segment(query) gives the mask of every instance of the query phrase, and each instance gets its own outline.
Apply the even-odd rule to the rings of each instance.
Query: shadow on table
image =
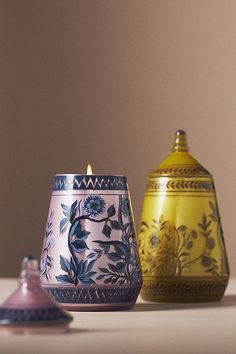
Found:
[[[104,332],[114,332],[119,333],[117,332],[122,332],[122,333],[126,331],[126,330],[130,332],[131,331],[136,331],[136,329],[127,328],[94,328],[84,329],[74,328],[70,328],[68,332],[67,332],[62,335],[79,334],[93,333]]]
[[[173,310],[191,309],[206,308],[212,308],[231,307],[236,306],[236,295],[225,295],[223,299],[222,300],[217,302],[199,303],[148,303],[150,302],[144,303],[138,303],[133,307],[131,311],[137,312],[140,311],[152,311]]]

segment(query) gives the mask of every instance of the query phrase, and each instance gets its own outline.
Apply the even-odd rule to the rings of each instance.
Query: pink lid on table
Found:
[[[5,329],[9,328],[10,331],[15,330],[19,332],[21,327],[27,330],[34,328],[35,333],[35,325],[40,331],[40,327],[60,327],[60,331],[66,331],[70,322],[72,321],[72,317],[66,311],[62,310],[56,302],[52,300],[46,292],[42,289],[38,267],[38,261],[30,256],[24,258],[22,262],[22,269],[19,280],[19,286],[5,301],[0,308],[0,323]]]

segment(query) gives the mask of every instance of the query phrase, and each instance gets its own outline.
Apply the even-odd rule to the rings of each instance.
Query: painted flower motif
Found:
[[[158,235],[154,233],[149,236],[149,240],[151,245],[151,247],[156,247],[158,245],[159,241]]]
[[[122,212],[124,216],[125,217],[129,217],[130,215],[130,208],[129,201],[128,197],[124,197],[122,201]]]
[[[138,244],[141,249],[148,250],[148,251],[153,253],[153,256],[155,256],[157,251],[157,246],[159,246],[160,242],[160,240],[158,232],[156,230],[150,234],[140,235],[138,242]]]
[[[204,267],[208,267],[212,265],[212,260],[209,256],[205,255],[203,257],[202,255],[201,263]]]
[[[98,215],[103,213],[105,209],[105,203],[104,199],[99,196],[93,195],[91,195],[87,197],[84,202],[84,210],[89,214],[94,217]]]

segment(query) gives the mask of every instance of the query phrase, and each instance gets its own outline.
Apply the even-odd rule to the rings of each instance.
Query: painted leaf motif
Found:
[[[74,275],[76,272],[76,265],[74,260],[71,256],[70,263],[70,272],[73,272]]]
[[[63,213],[68,219],[69,217],[69,212],[64,210],[63,209]]]
[[[207,247],[210,249],[213,249],[215,246],[215,241],[212,237],[208,237],[206,240]]]
[[[86,240],[88,236],[91,232],[85,231],[87,230],[83,230],[79,232],[75,231],[77,232],[75,233],[78,239],[79,238],[81,240]]]
[[[86,277],[90,278],[91,277],[95,275],[97,273],[95,271],[91,271],[91,272],[86,273]]]
[[[72,244],[74,248],[77,253],[80,253],[86,250],[87,249],[88,249],[86,242],[82,240],[79,240],[77,237],[75,240],[71,241],[71,246]]]
[[[99,280],[103,279],[105,276],[105,274],[101,275],[100,275],[95,279]]]
[[[111,232],[112,230],[110,226],[106,224],[105,224],[103,228],[103,231],[102,231],[104,235],[108,238],[110,238]]]
[[[105,273],[109,273],[109,270],[105,268],[99,267],[99,270]]]
[[[93,257],[97,255],[95,254],[97,253],[93,252],[87,255],[87,259],[93,258]]]
[[[96,259],[89,262],[91,263],[88,264],[86,272],[87,272],[91,271],[96,261]]]
[[[180,255],[180,257],[185,256],[189,256],[189,253],[186,252],[182,252]]]
[[[73,282],[69,277],[68,275],[58,275],[60,276],[56,276],[56,278],[59,282],[64,283],[73,283]]]
[[[122,201],[123,199],[121,195],[119,197],[119,201],[118,216],[118,224],[122,226],[121,227],[123,226],[122,211],[122,203],[123,205]]]
[[[70,236],[74,236],[73,235],[80,232],[81,230],[81,224],[80,220],[77,220],[71,227],[70,232]]]
[[[212,222],[210,221],[206,223],[206,229],[210,226]]]
[[[115,207],[114,206],[113,204],[112,206],[111,206],[107,209],[107,213],[109,217],[111,217],[115,215],[116,211]]]
[[[102,256],[103,250],[101,249],[94,249],[95,253],[96,251],[97,257],[98,258],[100,258]]]
[[[76,213],[77,207],[77,200],[71,205],[70,212],[70,222],[73,223]]]
[[[110,250],[110,246],[108,245],[109,246],[105,246],[104,249],[104,253],[107,254],[108,254],[109,250]]]
[[[160,224],[164,221],[164,217],[162,213],[159,218],[159,222]],[[157,222],[154,218],[153,221],[154,223],[158,223]]]
[[[103,251],[106,255],[109,252],[110,246],[112,243],[112,241],[106,241],[94,240],[96,241],[92,241],[98,243],[102,249],[103,250],[96,250],[97,254],[98,252],[98,256],[99,258],[102,254]]]
[[[84,262],[82,260],[78,263],[77,267],[77,271],[78,277],[82,275],[84,271],[85,266],[84,268]]]
[[[217,222],[218,221],[217,217],[213,214],[209,214],[208,216],[214,221]]]
[[[112,275],[111,277],[106,278],[104,281],[105,284],[110,283],[112,279]]]
[[[123,258],[122,256],[128,256],[126,247],[125,246],[125,245],[120,242],[117,241],[114,245],[114,247],[118,256],[120,256],[122,258]]]
[[[110,246],[114,246],[115,250],[118,255],[119,256],[123,256],[121,257],[127,256],[128,258],[129,252],[128,248],[123,242],[119,241],[106,241],[94,240],[93,242],[97,243],[101,246],[100,247],[104,248],[106,255],[109,251]]]
[[[68,225],[68,218],[63,218],[60,222],[60,232],[61,236],[66,230]]]
[[[110,260],[115,261],[121,260],[120,254],[119,256],[118,254],[114,252],[111,252],[107,254],[107,255]]]
[[[125,263],[121,262],[117,262],[119,263],[116,263],[116,267],[118,271],[119,271],[125,267]]]
[[[111,227],[116,230],[120,230],[121,229],[118,221],[112,220],[109,222],[111,223]]]
[[[69,272],[70,270],[70,264],[66,258],[60,255],[60,261],[61,269],[65,271],[65,272]]]
[[[206,223],[206,216],[207,215],[203,214],[202,219],[202,224],[205,225]]]
[[[98,253],[97,254],[97,258],[100,258],[102,255],[102,251]]]
[[[62,209],[67,210],[65,211],[70,212],[70,207],[64,204],[61,204]]]
[[[114,272],[117,272],[117,270],[116,266],[110,263],[108,265],[110,269]]]
[[[142,221],[141,225],[141,229],[143,227],[145,231],[146,228],[150,228],[148,224],[144,221]],[[155,221],[156,223],[158,222],[156,221]]]

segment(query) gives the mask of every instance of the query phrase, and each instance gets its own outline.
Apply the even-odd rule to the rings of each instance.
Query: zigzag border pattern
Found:
[[[147,189],[149,191],[178,191],[176,192],[185,191],[207,191],[207,192],[215,190],[213,181],[190,180],[189,181],[177,180],[161,181],[151,180],[148,182]]]
[[[126,177],[122,176],[99,176],[81,175],[69,176],[64,175],[60,176],[55,176],[53,188],[53,191],[72,190],[127,190],[127,181]]]
[[[120,287],[115,285],[111,287],[89,287],[89,286],[69,288],[57,287],[59,288],[48,287],[44,287],[48,294],[56,301],[60,303],[83,304],[101,304],[135,302],[141,289],[141,285],[137,285],[126,287]]]

